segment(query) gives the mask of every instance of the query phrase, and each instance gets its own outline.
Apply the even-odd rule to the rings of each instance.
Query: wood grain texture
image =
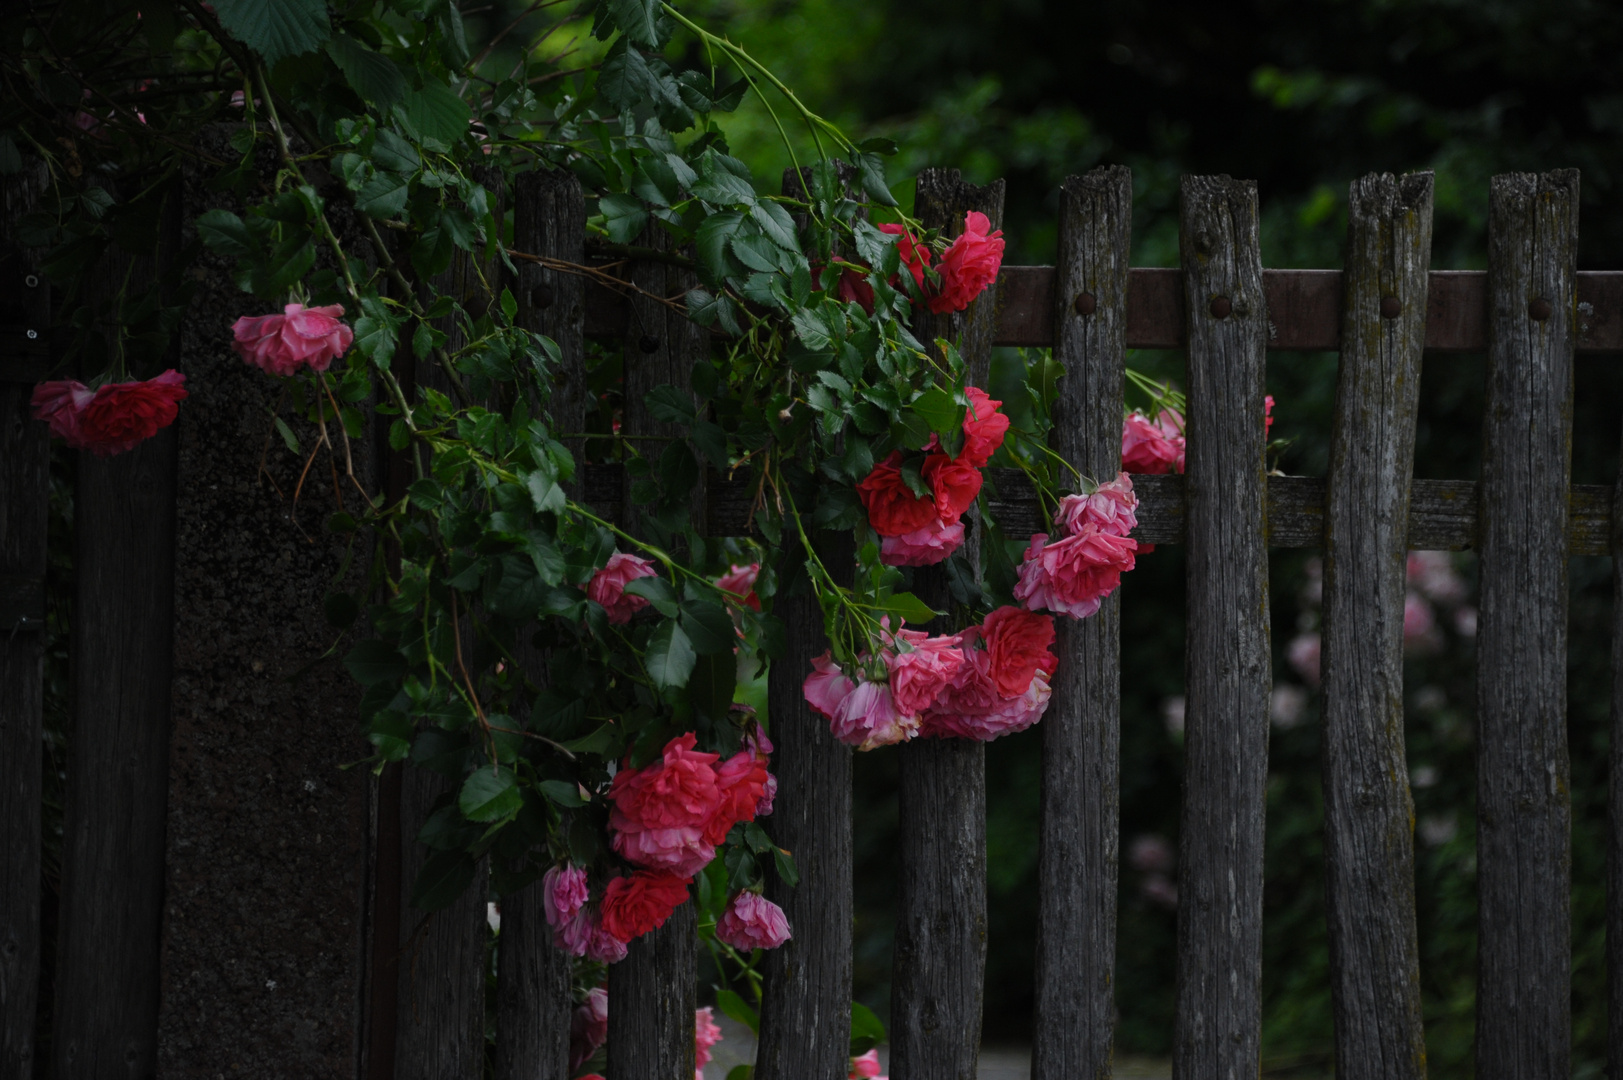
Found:
[[[1477,648],[1477,839],[1479,918],[1476,1067],[1479,1080],[1524,1080],[1570,1074],[1570,774],[1566,738],[1567,524],[1570,475],[1579,182],[1576,170],[1496,176],[1491,182],[1489,224],[1489,352],[1480,507],[1480,615]],[[1548,318],[1536,319],[1529,305],[1547,302]]]
[[[1270,682],[1268,568],[1266,549],[1264,435],[1264,375],[1267,332],[1262,290],[1255,182],[1192,175],[1181,182],[1180,241],[1188,318],[1187,603],[1185,774],[1180,843],[1177,982],[1173,1056],[1174,1080],[1256,1076],[1260,1067],[1260,986],[1264,824]],[[1233,312],[1223,319],[1211,314],[1210,303],[1219,296],[1229,299]]]
[[[1424,297],[1432,241],[1432,173],[1396,177],[1382,173],[1361,178],[1351,184],[1343,339],[1332,434],[1324,536],[1323,719],[1322,759],[1332,999],[1335,1017],[1336,1075],[1347,1080],[1421,1080],[1426,1072],[1414,891],[1413,814],[1404,741],[1403,634],[1410,493],[1425,321]],[[1382,316],[1383,298],[1396,298],[1402,308],[1396,319]]]
[[[15,240],[18,220],[34,209],[47,178],[42,164],[32,161],[24,171],[7,178],[0,194],[0,318],[7,332],[0,342],[0,588],[20,600],[0,607],[0,759],[0,1080],[33,1080],[41,932],[42,654],[49,495],[49,429],[31,417],[32,379],[13,377],[19,355],[28,347],[27,329],[43,333],[50,320],[50,287],[39,266],[44,250],[25,248]]]
[[[1281,351],[1332,351],[1341,348],[1342,270],[1263,270],[1263,293],[1269,312],[1267,348]],[[1482,271],[1432,271],[1427,282],[1425,349],[1441,352],[1485,352],[1487,345],[1487,274]],[[1051,315],[1056,299],[1056,268],[1047,266],[1005,266],[998,277],[998,310],[993,345],[1047,347],[1056,341]],[[1126,342],[1128,348],[1182,349],[1188,340],[1180,269],[1140,267],[1129,271]],[[1587,271],[1577,273],[1576,352],[1587,354],[1623,353],[1623,271]],[[587,337],[618,338],[627,315],[625,298],[599,285],[586,287]]]
[[[553,377],[549,407],[557,431],[568,433],[583,431],[589,390],[585,382],[584,345],[586,279],[518,259],[514,293],[518,304],[517,325],[551,338],[558,346],[563,359]],[[551,258],[584,263],[585,210],[583,193],[578,178],[563,170],[539,169],[516,176],[514,198],[514,243],[518,249]],[[575,457],[578,470],[584,461],[583,440],[563,440]]]
[[[1607,901],[1606,944],[1608,1009],[1607,1076],[1623,1077],[1623,528],[1614,527],[1611,538],[1614,593],[1613,624],[1611,650],[1613,682],[1611,708],[1611,737],[1608,778],[1608,797],[1610,828],[1607,855]],[[1616,482],[1616,496],[1623,497],[1623,468]]]
[[[791,889],[773,874],[765,895],[784,909],[794,937],[765,955],[755,1080],[843,1080],[849,1057],[853,916],[852,748],[833,738],[827,720],[810,709],[801,691],[811,658],[828,649],[820,607],[808,592],[776,597],[772,612],[785,623],[785,659],[771,664],[768,673],[768,709],[775,748],[771,769],[779,782],[773,812],[765,825],[775,843],[793,853],[801,883]],[[818,555],[834,574],[848,576],[854,559],[851,533],[823,535]],[[780,569],[780,581],[789,575],[787,567]]]
[[[1032,1073],[1034,1080],[1110,1077],[1114,1023],[1114,980],[1119,831],[1120,668],[1120,598],[1117,592],[1088,620],[1056,618],[1058,667],[1042,729],[1042,789],[1039,834],[1036,993]],[[1128,266],[1132,215],[1132,178],[1128,168],[1110,167],[1066,179],[1060,194],[1057,289],[1053,311],[1055,356],[1066,368],[1054,407],[1054,450],[1085,475],[1106,481],[1120,470]],[[1079,315],[1073,301],[1084,291],[1095,299],[1092,314]]]
[[[125,453],[105,459],[81,454],[75,495],[74,726],[68,766],[53,1051],[58,1076],[145,1077],[155,1068],[159,997],[158,975],[168,774],[174,589],[176,438],[172,427]]]
[[[985,827],[985,747],[975,740],[916,739],[899,747],[899,883],[892,980],[891,1075],[898,1080],[973,1080],[982,1024],[986,943]],[[961,235],[968,211],[986,214],[994,231],[1002,226],[1004,181],[981,187],[965,183],[958,170],[926,169],[918,176],[914,210],[926,228],[943,228],[948,236]],[[997,288],[982,293],[965,311],[948,315],[917,314],[912,328],[915,335],[929,346],[937,337],[957,341],[970,384],[986,387],[996,329]],[[915,587],[921,597],[946,594],[944,571],[937,566],[915,576]],[[978,548],[966,540],[972,561]]]
[[[571,1005],[571,972],[569,956],[552,945],[552,931],[546,920],[541,884],[535,883],[500,900],[501,922],[497,961],[497,1021],[494,1070],[494,1080],[567,1080]]]

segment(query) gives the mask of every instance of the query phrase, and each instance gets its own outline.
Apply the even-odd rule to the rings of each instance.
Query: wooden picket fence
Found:
[[[1403,740],[1402,643],[1405,555],[1410,548],[1471,548],[1480,553],[1477,1073],[1486,1080],[1570,1076],[1570,803],[1565,725],[1567,555],[1615,553],[1614,492],[1569,481],[1574,353],[1623,351],[1623,274],[1577,272],[1578,174],[1567,171],[1492,180],[1487,272],[1431,272],[1432,177],[1367,176],[1351,186],[1347,267],[1339,271],[1264,271],[1255,184],[1222,176],[1183,179],[1180,269],[1129,269],[1131,176],[1111,167],[1068,179],[1061,190],[1057,266],[1012,268],[964,314],[919,317],[919,338],[960,337],[973,380],[984,385],[994,345],[1050,346],[1066,370],[1055,409],[1055,449],[1085,475],[1118,470],[1127,348],[1187,350],[1187,474],[1137,479],[1141,540],[1187,544],[1186,765],[1181,822],[1174,1076],[1194,1080],[1256,1076],[1260,1060],[1263,861],[1270,671],[1268,547],[1324,549],[1323,764],[1337,1077],[1352,1080],[1426,1075],[1414,898],[1413,814]],[[215,1075],[245,1028],[215,1039],[191,1032],[195,1064],[166,1044],[179,1021],[158,1021],[158,1001],[183,998],[188,974],[157,954],[180,955],[189,929],[169,907],[186,876],[160,864],[190,858],[144,820],[170,754],[166,745],[75,757],[65,851],[53,1045],[57,1076],[84,1075],[75,1053],[120,1061],[134,1075]],[[1120,600],[1112,597],[1094,618],[1061,624],[1052,704],[1036,735],[1043,743],[1033,1078],[1110,1076],[1119,838]],[[852,974],[852,758],[800,695],[808,660],[826,647],[815,603],[779,599],[789,653],[770,670],[769,709],[779,789],[770,831],[800,865],[799,887],[769,886],[795,937],[767,956],[756,1080],[844,1077]],[[413,840],[434,783],[391,770],[365,790],[365,887],[350,938],[357,959],[351,1046],[318,1075],[435,1080],[479,1077],[485,1050],[483,886],[425,924],[402,903],[421,855]],[[902,769],[890,1074],[897,1080],[967,1080],[976,1074],[987,929],[984,746],[955,740],[918,740],[896,749]],[[12,331],[47,318],[43,289],[6,318],[0,450],[0,854],[0,1080],[27,1076],[38,1005],[38,599],[44,559],[43,436],[21,419],[37,353]],[[596,285],[564,265],[587,263],[584,198],[572,177],[535,171],[512,190],[520,322],[557,340],[565,360],[554,403],[559,431],[585,430],[587,338],[625,343],[624,434],[670,438],[642,401],[657,384],[682,386],[711,342],[666,303],[695,284],[678,262],[640,261],[620,271],[633,290]],[[609,1080],[684,1080],[692,1075],[697,962],[691,903],[610,970]],[[566,1075],[568,964],[550,947],[536,888],[503,899],[495,1023],[497,1077],[556,1080]],[[1411,475],[1423,351],[1485,352],[1488,385],[1481,481],[1415,481]],[[1269,349],[1341,351],[1328,478],[1266,475],[1263,378]],[[110,703],[135,725],[142,693],[168,732],[167,659],[119,644],[165,642],[192,616],[164,606],[175,571],[158,556],[146,603],[75,626],[75,660],[84,692],[141,669],[147,680]],[[1003,183],[977,187],[933,169],[920,177],[915,209],[928,227],[952,226],[971,208],[1002,221]],[[174,447],[140,490],[171,500],[122,519],[147,546],[173,543]],[[748,533],[748,490],[712,474],[698,497],[711,536]],[[996,474],[995,514],[1010,535],[1046,529],[1018,474]],[[622,469],[591,464],[578,477],[576,494],[623,521],[631,496]],[[1609,970],[1623,972],[1623,827],[1613,830],[1608,915]],[[80,541],[79,611],[119,584],[96,570],[125,555]],[[1611,812],[1623,821],[1623,738],[1613,738]],[[1623,1064],[1623,1009],[1613,1002],[1610,1060]],[[170,779],[171,833],[194,792]],[[123,934],[127,947],[96,972],[93,949]],[[87,465],[93,483],[134,483],[106,463]],[[398,488],[402,470],[382,467],[378,483]],[[5,271],[38,273],[20,254]]]

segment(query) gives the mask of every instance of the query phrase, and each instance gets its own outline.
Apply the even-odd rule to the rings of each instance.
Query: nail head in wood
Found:
[[[1209,305],[1210,314],[1217,319],[1224,319],[1228,317],[1233,309],[1232,303],[1227,296],[1217,296],[1212,299]]]
[[[554,289],[550,284],[542,283],[534,286],[531,290],[530,297],[532,306],[538,309],[547,309],[554,303]]]
[[[1396,296],[1388,295],[1381,298],[1380,305],[1380,314],[1383,319],[1392,320],[1398,318],[1402,312],[1402,303]]]
[[[1093,315],[1097,308],[1097,300],[1092,292],[1081,292],[1076,297],[1073,303],[1073,308],[1078,315],[1084,317]]]
[[[1549,319],[1553,311],[1551,303],[1548,299],[1540,297],[1531,301],[1528,306],[1528,314],[1533,320],[1542,322]]]
[[[639,342],[639,348],[645,354],[651,354],[655,352],[659,349],[660,343],[658,338],[650,335],[643,335]]]
[[[36,288],[39,284],[39,279],[37,275],[30,274],[25,277],[25,283],[28,288]]]

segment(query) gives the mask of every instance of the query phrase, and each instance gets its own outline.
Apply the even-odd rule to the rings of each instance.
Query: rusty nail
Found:
[[[644,354],[651,354],[657,351],[660,345],[659,339],[653,336],[645,335],[639,340],[639,347]]]
[[[1396,296],[1382,296],[1380,303],[1380,316],[1384,319],[1390,320],[1398,318],[1402,311],[1402,304]]]
[[[550,307],[554,300],[554,290],[550,284],[543,283],[535,285],[531,290],[530,297],[533,308],[542,309]]]
[[[1533,320],[1542,322],[1550,318],[1553,312],[1552,305],[1548,299],[1540,297],[1531,301],[1528,306],[1528,314]]]
[[[1233,306],[1229,298],[1225,296],[1216,296],[1211,301],[1209,307],[1210,314],[1219,319],[1227,318],[1231,313]]]
[[[1094,314],[1097,308],[1096,297],[1090,292],[1083,291],[1076,296],[1073,303],[1073,308],[1078,316],[1090,316]]]

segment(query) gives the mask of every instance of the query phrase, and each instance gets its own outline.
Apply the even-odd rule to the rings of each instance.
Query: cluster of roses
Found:
[[[998,411],[1002,403],[975,387],[966,387],[968,406],[963,424],[963,446],[956,457],[944,453],[933,436],[918,471],[929,492],[925,495],[916,495],[902,472],[903,454],[895,450],[856,485],[871,525],[881,538],[881,561],[892,566],[921,566],[939,563],[951,555],[963,543],[964,527],[960,518],[975,503],[983,482],[982,470],[1002,443],[1009,426],[1009,419]]]
[[[776,785],[767,768],[771,744],[758,730],[747,737],[743,749],[722,763],[720,755],[695,751],[696,737],[692,732],[673,738],[665,747],[661,759],[642,768],[620,767],[608,791],[612,848],[634,868],[632,874],[611,877],[594,907],[585,870],[569,865],[551,868],[543,879],[544,903],[557,948],[609,964],[623,958],[628,942],[662,925],[674,909],[686,900],[691,879],[709,863],[733,826],[770,813]],[[781,908],[750,891],[735,895],[717,927],[717,936],[740,950],[776,947],[791,936]]]
[[[51,432],[75,449],[84,449],[104,457],[128,451],[175,421],[179,403],[189,395],[184,388],[185,375],[171,369],[150,380],[105,384],[93,390],[79,382],[68,380],[47,381],[36,386],[30,399],[34,417],[49,424]]]
[[[1184,418],[1178,410],[1164,407],[1153,420],[1137,410],[1130,412],[1124,420],[1122,438],[1122,464],[1124,472],[1139,474],[1183,473],[1185,469],[1186,443]],[[1271,431],[1274,398],[1270,395],[1265,398],[1265,432]]]
[[[883,224],[878,227],[881,232],[896,236],[900,260],[911,274],[929,310],[938,315],[962,311],[997,278],[1005,246],[1001,230],[992,231],[987,216],[973,210],[966,214],[964,231],[949,246],[933,269],[936,281],[930,278],[931,251],[900,224]],[[855,302],[871,315],[874,309],[874,290],[868,279],[871,268],[863,264],[840,260],[843,269],[834,293],[842,302]],[[890,281],[893,288],[898,284],[899,275]]]
[[[1033,534],[1022,562],[1013,595],[1025,606],[1083,619],[1096,613],[1106,597],[1118,587],[1121,574],[1134,568],[1138,543],[1127,535],[1136,527],[1137,500],[1129,476],[1124,472],[1114,481],[1100,484],[1090,494],[1067,496],[1061,500],[1055,516],[1055,526],[1064,530],[1063,538],[1050,543],[1050,534]]]
[[[1045,711],[1050,695],[1049,680],[1058,663],[1050,649],[1055,637],[1052,618],[1011,606],[994,610],[983,623],[947,637],[902,629],[886,633],[877,656],[862,656],[854,681],[826,653],[813,661],[814,672],[803,683],[803,695],[814,710],[828,718],[835,738],[864,750],[905,741],[916,736],[969,738],[986,741],[1030,727]]]

